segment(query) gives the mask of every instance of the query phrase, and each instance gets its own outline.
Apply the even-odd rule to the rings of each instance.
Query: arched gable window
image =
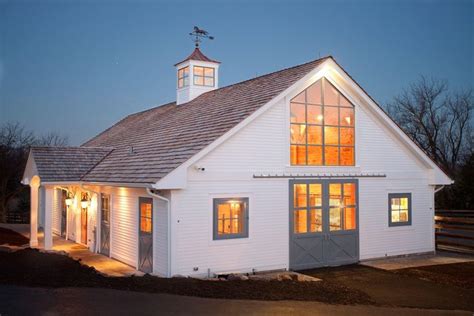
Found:
[[[351,166],[355,164],[355,157],[354,107],[327,79],[323,78],[310,86],[291,100],[290,107],[290,157],[292,165],[314,165],[337,166]]]

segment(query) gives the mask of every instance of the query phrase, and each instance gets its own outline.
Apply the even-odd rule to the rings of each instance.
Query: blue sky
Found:
[[[332,55],[379,103],[384,104],[422,74],[448,80],[452,89],[474,88],[474,1],[264,1],[201,1],[197,4],[180,1],[10,1],[0,0],[0,124],[6,121],[18,121],[39,134],[55,131],[68,136],[72,145],[78,145],[128,114],[175,100],[175,71],[173,64],[190,54],[194,46],[188,34],[196,24],[215,35],[215,41],[203,43],[202,51],[210,57],[221,61],[220,86],[226,85],[314,59],[319,56]]]

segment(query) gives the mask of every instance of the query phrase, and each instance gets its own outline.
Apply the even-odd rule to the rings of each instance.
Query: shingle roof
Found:
[[[186,61],[191,60],[202,61],[209,62],[220,63],[219,61],[213,60],[209,58],[202,53],[199,48],[196,47],[194,50],[188,57],[181,61],[175,64],[174,66],[176,66]]]
[[[83,147],[32,147],[31,152],[37,167],[38,173],[42,181],[78,181],[90,170],[109,154],[112,150],[111,148]]]
[[[130,115],[84,144],[85,147],[114,147],[113,151],[83,177],[84,181],[116,182],[131,183],[155,183],[177,167],[242,121],[251,114],[303,77],[329,57],[325,57],[311,62],[275,72],[205,93],[189,102],[178,106],[174,103],[167,104],[145,111]],[[134,153],[130,153],[130,146],[134,149]]]

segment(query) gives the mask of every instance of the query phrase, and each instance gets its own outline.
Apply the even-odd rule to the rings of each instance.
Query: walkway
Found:
[[[100,272],[108,276],[121,277],[134,275],[141,276],[143,273],[128,265],[100,254],[94,253],[90,251],[84,246],[64,239],[58,236],[53,236],[53,252],[65,252],[74,259],[80,260],[81,264],[93,267]],[[29,238],[29,224],[0,224],[1,227],[13,230]],[[44,244],[43,233],[38,231],[38,248],[43,250]]]

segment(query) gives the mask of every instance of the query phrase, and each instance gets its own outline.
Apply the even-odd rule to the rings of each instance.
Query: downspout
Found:
[[[80,183],[80,188],[86,191],[94,193],[97,195],[97,206],[95,223],[96,227],[95,227],[94,246],[93,252],[97,254],[99,249],[98,244],[98,231],[97,231],[100,224],[100,222],[97,217],[98,217],[100,205],[100,192],[95,191],[90,189],[87,189],[83,183]]]
[[[167,204],[167,211],[168,223],[167,227],[168,241],[168,266],[167,277],[171,277],[171,217],[170,200],[158,194],[152,192],[151,188],[146,188],[147,193],[151,196],[155,197],[166,202]]]

